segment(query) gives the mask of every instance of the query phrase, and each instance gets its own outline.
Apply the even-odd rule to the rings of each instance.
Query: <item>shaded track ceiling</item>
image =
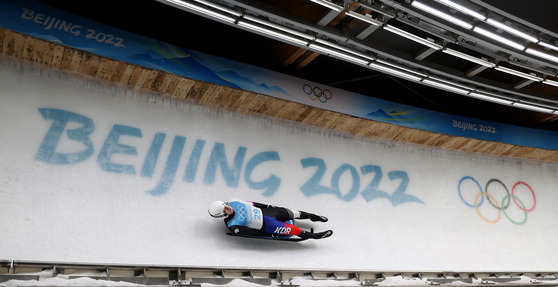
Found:
[[[349,48],[377,62],[389,63],[454,83],[463,84],[517,101],[530,101],[543,106],[558,106],[558,87],[498,71],[423,45],[388,31],[385,27],[389,26],[405,30],[445,48],[465,53],[499,66],[507,67],[545,79],[557,81],[558,63],[540,58],[496,42],[491,39],[447,22],[412,6],[410,1],[334,1],[342,10],[336,11],[309,0],[281,0],[243,1],[211,0],[213,4],[243,13],[240,17],[248,16],[314,36],[339,48]],[[81,1],[58,0],[39,0],[41,2],[92,20],[117,28],[190,49],[254,65],[286,74],[372,97],[451,114],[521,126],[558,131],[558,114],[536,112],[481,100],[417,83],[372,68],[331,57],[303,45],[289,44],[242,28],[234,23],[227,24],[164,2],[143,0],[126,2],[129,6],[115,5],[115,1],[98,0],[86,7]],[[553,14],[558,6],[557,1],[477,1],[457,1],[513,27],[554,45],[558,25]],[[491,29],[489,25],[453,9],[448,8],[435,1],[420,0],[480,27]],[[354,12],[379,22],[378,28],[350,14]],[[500,36],[511,36],[501,29],[492,29]],[[534,47],[535,43],[519,39],[527,47]],[[200,5],[207,9],[218,11],[209,6]],[[182,1],[199,5],[196,1]],[[553,55],[552,50],[542,49]]]

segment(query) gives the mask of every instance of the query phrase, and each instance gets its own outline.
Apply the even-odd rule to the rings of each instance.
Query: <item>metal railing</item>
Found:
[[[558,286],[558,271],[524,272],[494,272],[486,271],[464,272],[438,271],[417,272],[413,271],[374,271],[362,270],[354,271],[332,270],[273,269],[257,267],[251,268],[222,268],[190,266],[130,265],[23,261],[11,260],[0,260],[0,285],[9,280],[42,280],[46,270],[50,277],[62,276],[69,280],[82,277],[86,277],[96,280],[103,280],[117,282],[121,281],[140,285],[161,286],[200,286],[204,284],[214,284],[226,286],[236,279],[261,285],[292,286],[323,286],[323,280],[333,281],[333,286],[422,286],[427,285],[454,286],[490,286],[495,285],[499,287],[512,286]]]

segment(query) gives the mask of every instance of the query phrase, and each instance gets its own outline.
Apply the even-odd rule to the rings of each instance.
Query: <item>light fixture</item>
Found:
[[[323,0],[310,0],[313,2],[319,4],[328,8],[335,11],[339,12],[343,11],[344,8],[343,7],[333,3],[331,1]]]
[[[538,39],[525,33],[513,28],[506,25],[493,19],[489,18],[490,19],[487,19],[486,23],[495,27],[503,30],[507,32],[522,38],[535,43],[538,42]]]
[[[383,28],[388,31],[404,37],[411,40],[429,47],[433,49],[439,50],[442,49],[442,46],[426,39],[425,39],[403,30],[388,24],[386,24]]]
[[[412,81],[418,82],[422,79],[421,77],[414,74],[403,71],[395,68],[391,68],[389,67],[376,62],[372,62],[368,65],[372,68],[379,71],[397,76]]]
[[[234,23],[237,18],[211,10],[201,6],[196,5],[192,3],[178,0],[163,0],[169,3],[178,6],[209,16],[229,23]],[[236,16],[240,16],[241,14],[234,10],[223,7],[219,7],[219,10],[223,11],[229,14]],[[218,6],[213,4],[212,6]],[[200,2],[202,1],[197,1]],[[204,3],[206,2],[201,2]]]
[[[216,4],[212,2],[204,0],[192,0],[194,1],[202,4],[222,11],[235,16],[239,17],[243,14],[241,12],[231,9],[231,8]]]
[[[524,109],[533,110],[531,111],[536,111],[540,112],[553,114],[556,111],[551,109],[537,106],[529,104],[522,103],[518,102],[514,102],[512,105],[512,106]]]
[[[291,29],[286,27],[272,22],[266,21],[260,18],[253,16],[245,14],[241,16],[246,19],[266,26],[279,30],[283,31],[287,33],[292,34],[299,37],[304,38],[311,40],[315,39],[315,36],[307,34],[304,33],[297,30]]]
[[[522,45],[511,40],[505,38],[497,34],[476,26],[477,27],[474,27],[473,31],[504,44],[519,50],[523,50],[525,47]]]
[[[471,91],[459,87],[450,85],[445,83],[439,82],[427,78],[422,80],[423,83],[427,85],[446,90],[452,92],[460,94],[467,94]]]
[[[379,21],[372,18],[369,14],[365,15],[360,14],[349,10],[345,13],[348,15],[352,17],[360,20],[366,22],[375,26],[379,26],[383,23]]]
[[[525,52],[545,59],[558,63],[558,57],[549,54],[541,51],[530,48],[527,48]]]
[[[477,64],[492,68],[496,66],[496,64],[483,59],[472,56],[462,52],[447,48],[441,50],[445,53],[461,58]]]
[[[472,90],[474,89],[470,86],[452,81],[450,80],[431,75],[429,78],[435,80],[439,82],[442,82],[450,85],[459,87],[463,89]]]
[[[361,59],[351,55],[340,52],[337,51],[323,46],[312,43],[308,47],[308,48],[322,53],[328,55],[348,61],[361,65],[368,65],[369,61]]]
[[[503,72],[517,76],[530,80],[534,81],[539,82],[543,80],[544,79],[538,76],[522,72],[516,70],[501,66],[496,66],[495,69]]]
[[[557,51],[558,51],[558,47],[542,41],[541,41],[537,43],[544,47],[550,49]]]
[[[450,7],[463,13],[471,16],[482,21],[486,20],[486,16],[470,9],[466,7],[452,1],[448,0],[434,0],[436,1]]]
[[[376,58],[370,55],[350,49],[344,46],[337,44],[331,42],[323,39],[318,38],[314,40],[317,43],[324,44],[336,49],[350,53],[363,58],[371,60],[375,60]]]
[[[254,31],[286,41],[292,44],[295,44],[301,46],[305,46],[309,43],[308,42],[291,36],[280,32],[274,31],[264,27],[256,25],[253,24],[244,20],[239,20],[237,23],[238,26],[250,29]]]
[[[416,74],[421,76],[422,77],[428,77],[428,74],[424,72],[420,71],[413,70],[403,65],[390,61],[379,58],[375,60],[377,61],[377,62],[382,64],[394,67],[401,70],[406,71],[410,73]]]
[[[438,10],[424,4],[415,0],[411,4],[411,6],[429,13],[443,19],[452,23],[468,30],[472,28],[471,24]]]
[[[542,83],[558,87],[558,81],[550,80],[548,79],[546,79],[542,81]]]
[[[509,100],[499,98],[491,95],[476,91],[469,93],[469,96],[479,99],[496,103],[506,105],[511,105],[513,102]]]

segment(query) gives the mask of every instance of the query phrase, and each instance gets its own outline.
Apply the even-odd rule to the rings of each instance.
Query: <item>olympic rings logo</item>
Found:
[[[325,89],[323,90],[319,87],[313,87],[306,83],[303,87],[304,94],[305,92],[309,98],[309,99],[314,100],[312,101],[318,100],[323,103],[327,102],[328,100],[332,99],[332,93],[329,89]]]
[[[465,176],[459,181],[458,188],[458,192],[461,199],[466,205],[475,209],[480,217],[485,221],[489,223],[497,223],[501,218],[502,213],[513,223],[517,225],[523,225],[527,219],[527,213],[532,212],[536,206],[536,197],[533,189],[528,184],[523,181],[517,181],[511,189],[511,193],[503,182],[497,179],[490,179],[486,184],[484,190],[476,179],[470,176]],[[461,190],[463,182],[472,181],[479,191],[474,198],[474,203],[467,202],[464,198]],[[484,204],[485,197],[492,207],[497,210],[497,215],[495,219],[490,219],[484,216],[479,208]],[[529,190],[532,196],[532,205],[527,208],[522,200],[515,194],[517,190],[522,188]],[[508,210],[510,206],[511,201],[513,201],[515,206],[523,213],[523,218],[521,221],[513,219]],[[494,188],[495,185],[500,185],[506,193],[499,202],[494,195],[489,192],[489,188]]]
[[[238,218],[240,221],[244,221],[246,218],[247,212],[244,206],[239,206],[238,214]]]

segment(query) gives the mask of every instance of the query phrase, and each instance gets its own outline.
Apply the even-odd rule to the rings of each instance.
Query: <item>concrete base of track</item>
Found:
[[[63,264],[6,261],[2,261],[0,265],[0,287],[34,286],[180,286],[201,287],[218,285],[223,287],[242,286],[269,286],[273,287],[324,286],[350,287],[357,286],[421,286],[474,287],[487,286],[504,287],[511,286],[515,287],[530,286],[558,286],[558,272],[542,272],[538,273],[520,272],[500,272],[496,273],[470,272],[384,272],[360,271],[356,272],[313,270],[269,270],[253,269],[233,270],[151,266],[118,266]]]

